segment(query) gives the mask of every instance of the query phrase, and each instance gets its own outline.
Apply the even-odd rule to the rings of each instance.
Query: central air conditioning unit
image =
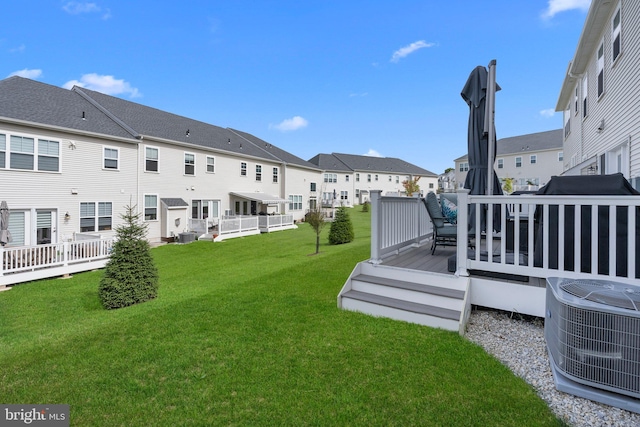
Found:
[[[602,280],[588,280],[551,277],[547,279],[546,298],[546,315],[544,332],[555,384],[558,390],[627,410],[640,413],[640,286]]]

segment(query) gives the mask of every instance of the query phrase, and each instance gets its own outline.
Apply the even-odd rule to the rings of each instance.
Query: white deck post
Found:
[[[374,264],[378,264],[381,262],[380,251],[380,215],[381,205],[380,207],[381,199],[381,190],[372,190],[370,194],[371,206],[371,238],[370,242],[371,246],[371,257],[370,262]]]
[[[469,273],[467,269],[467,260],[468,224],[468,201],[469,189],[464,189],[465,188],[457,190],[458,200],[457,223],[457,241],[456,250],[457,248],[456,265],[457,269],[456,274],[459,276],[469,276]]]
[[[4,273],[4,246],[2,245],[0,245],[0,277],[2,277]]]

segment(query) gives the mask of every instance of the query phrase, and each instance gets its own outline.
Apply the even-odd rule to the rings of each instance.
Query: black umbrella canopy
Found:
[[[469,189],[471,195],[482,195],[487,194],[489,170],[489,133],[485,131],[485,115],[487,108],[487,90],[489,86],[489,76],[485,66],[478,66],[471,73],[461,93],[462,97],[469,106],[468,141],[468,152],[469,170],[463,187]],[[497,175],[492,170],[493,188],[492,195],[502,194],[501,186]],[[500,231],[500,213],[498,209],[494,209],[494,216],[493,227],[495,231]],[[475,227],[475,206],[471,206],[469,214],[469,226],[472,231]],[[481,225],[482,231],[486,231],[486,206],[481,213]],[[495,160],[495,130],[494,132],[493,151],[491,159]],[[494,82],[496,91],[500,90],[499,86]],[[489,107],[493,112],[493,105]]]

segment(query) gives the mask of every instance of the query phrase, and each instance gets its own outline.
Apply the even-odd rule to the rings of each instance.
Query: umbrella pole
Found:
[[[495,128],[494,124],[495,108],[496,78],[496,59],[490,61],[489,65],[487,87],[486,98],[485,115],[484,132],[488,134],[488,166],[487,171],[488,175],[487,180],[487,195],[494,195],[494,183],[493,176],[494,170],[495,136]]]

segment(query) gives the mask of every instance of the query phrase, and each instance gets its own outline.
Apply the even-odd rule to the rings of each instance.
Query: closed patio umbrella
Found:
[[[470,190],[470,195],[498,195],[502,194],[501,186],[493,167],[496,152],[495,143],[495,130],[493,126],[493,116],[495,91],[501,89],[495,82],[495,74],[490,75],[484,66],[478,66],[471,73],[461,93],[462,97],[469,106],[468,141],[468,153],[469,169],[465,180],[464,187]],[[469,212],[469,225],[470,231],[475,232],[476,207],[472,205]],[[494,209],[493,225],[494,231],[500,231],[500,210]],[[486,205],[481,211],[481,231],[486,231]],[[495,67],[495,61],[491,62],[490,66]]]
[[[6,201],[2,201],[0,204],[0,245],[4,246],[11,241],[11,236],[8,230],[9,222],[9,211],[8,206]]]

